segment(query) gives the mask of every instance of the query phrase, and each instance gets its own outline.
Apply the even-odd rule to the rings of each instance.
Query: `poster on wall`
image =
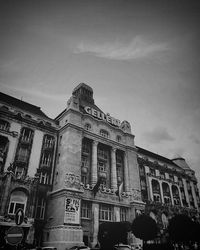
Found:
[[[75,224],[80,224],[80,199],[69,197],[67,199],[66,197],[65,204],[65,210],[64,223]]]

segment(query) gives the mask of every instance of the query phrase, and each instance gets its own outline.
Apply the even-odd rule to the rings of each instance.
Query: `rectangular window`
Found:
[[[82,148],[82,152],[88,154],[90,153],[90,144],[86,142],[83,142]]]
[[[9,131],[10,125],[7,121],[1,120],[0,121],[0,129],[2,130]]]
[[[54,144],[54,138],[50,136],[48,136],[46,135],[44,139],[44,147],[47,148],[52,148]]]
[[[106,149],[102,148],[98,148],[98,157],[100,158],[104,158],[102,159],[107,160],[108,158],[108,151]]]
[[[45,201],[43,198],[39,198],[37,199],[36,214],[36,218],[39,219],[44,219],[45,211],[46,202]]]
[[[91,203],[86,201],[82,201],[81,206],[81,217],[83,218],[90,219],[91,217]]]
[[[29,128],[23,128],[21,134],[21,141],[28,143],[31,143],[33,135],[33,131],[28,129]]]
[[[23,203],[15,202],[11,202],[9,208],[8,214],[13,214],[14,215],[19,208],[20,208],[24,210],[25,204]]]
[[[50,167],[51,163],[51,154],[49,153],[43,153],[42,156],[41,163],[43,166]]]
[[[99,161],[98,162],[98,169],[101,173],[102,171],[105,172],[106,170],[106,166],[105,162]]]
[[[109,205],[101,204],[100,207],[99,215],[99,219],[103,221],[112,221],[113,219],[113,207]]]
[[[127,221],[127,212],[128,212],[127,208],[125,208],[121,207],[120,210],[120,221]]]
[[[28,154],[29,152],[27,148],[20,147],[18,152],[17,159],[19,161],[23,162],[27,162],[28,160]]]
[[[43,184],[48,184],[48,177],[47,173],[42,173],[41,171],[40,176],[40,183]]]

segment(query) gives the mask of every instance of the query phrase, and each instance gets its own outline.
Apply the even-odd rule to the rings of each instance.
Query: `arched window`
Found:
[[[25,212],[27,200],[27,196],[23,191],[15,190],[17,191],[13,191],[11,195],[10,200],[8,212],[8,214],[14,215],[19,208],[23,209],[24,213]]]
[[[164,203],[168,204],[172,202],[171,201],[170,188],[168,183],[163,182],[162,185],[164,199]]]
[[[178,187],[174,185],[172,185],[172,191],[174,203],[174,205],[180,205],[180,198],[179,194]]]
[[[153,196],[153,200],[156,202],[160,202],[160,189],[159,182],[158,181],[153,179],[152,182],[152,186]]]
[[[109,138],[109,133],[105,130],[101,129],[100,132],[100,134],[102,137]]]

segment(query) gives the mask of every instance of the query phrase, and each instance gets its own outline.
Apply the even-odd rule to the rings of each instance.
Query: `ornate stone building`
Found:
[[[56,118],[60,125],[53,188],[49,198],[49,204],[47,213],[47,217],[50,218],[49,222],[46,226],[44,236],[44,244],[50,242],[51,245],[62,245],[67,243],[69,246],[84,241],[85,243],[93,246],[97,244],[98,224],[105,221],[121,221],[126,220],[130,221],[134,219],[136,209],[143,210],[144,204],[141,198],[138,163],[137,162],[137,150],[134,143],[134,136],[131,132],[131,125],[126,121],[122,122],[101,111],[95,104],[93,97],[93,90],[87,84],[80,84],[74,90],[65,110]],[[120,198],[116,193],[120,188]],[[56,204],[60,204],[59,208]]]
[[[99,223],[110,221],[132,221],[139,213],[146,213],[153,217],[159,224],[162,233],[167,226],[168,220],[175,213],[185,212],[194,217],[198,217],[199,211],[199,195],[195,175],[182,158],[170,160],[136,146],[130,123],[126,121],[121,122],[109,114],[104,113],[95,103],[92,88],[82,82],[76,87],[67,103],[66,109],[53,120],[49,118],[37,107],[4,94],[0,95],[0,140],[1,159],[0,194],[1,203],[0,212],[0,226],[4,236],[6,230],[15,224],[14,216],[18,208],[23,208],[26,220],[22,224],[24,231],[24,241],[34,240],[36,244],[53,245],[60,250],[73,245],[85,243],[90,246],[96,246]],[[137,241],[132,235],[129,240],[133,243]]]
[[[51,188],[53,176],[53,170],[57,137],[57,126],[55,121],[49,118],[42,112],[40,108],[0,92],[0,229],[1,233],[0,244],[1,246],[6,244],[5,238],[7,230],[11,227],[16,225],[15,220],[15,213],[20,207],[24,212],[24,220],[20,227],[22,227],[24,236],[21,243],[38,244],[41,242],[42,231],[45,220],[45,212],[47,200],[47,195]]]
[[[164,236],[170,218],[176,214],[186,214],[195,221],[199,221],[199,214],[200,204],[199,191],[197,185],[197,180],[195,176],[195,172],[190,168],[184,159],[180,157],[171,160],[159,155],[141,148],[137,146],[137,156],[139,167],[142,199],[145,203],[145,213],[151,216],[157,222],[160,229],[160,233],[159,237]]]

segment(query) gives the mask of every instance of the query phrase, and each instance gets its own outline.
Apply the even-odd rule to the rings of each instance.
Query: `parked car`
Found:
[[[74,246],[69,249],[70,250],[89,250],[91,249],[87,246]]]
[[[131,250],[131,247],[128,245],[123,244],[119,244],[114,246],[114,250]]]
[[[52,246],[49,246],[45,247],[41,247],[41,250],[57,250],[57,248]]]

